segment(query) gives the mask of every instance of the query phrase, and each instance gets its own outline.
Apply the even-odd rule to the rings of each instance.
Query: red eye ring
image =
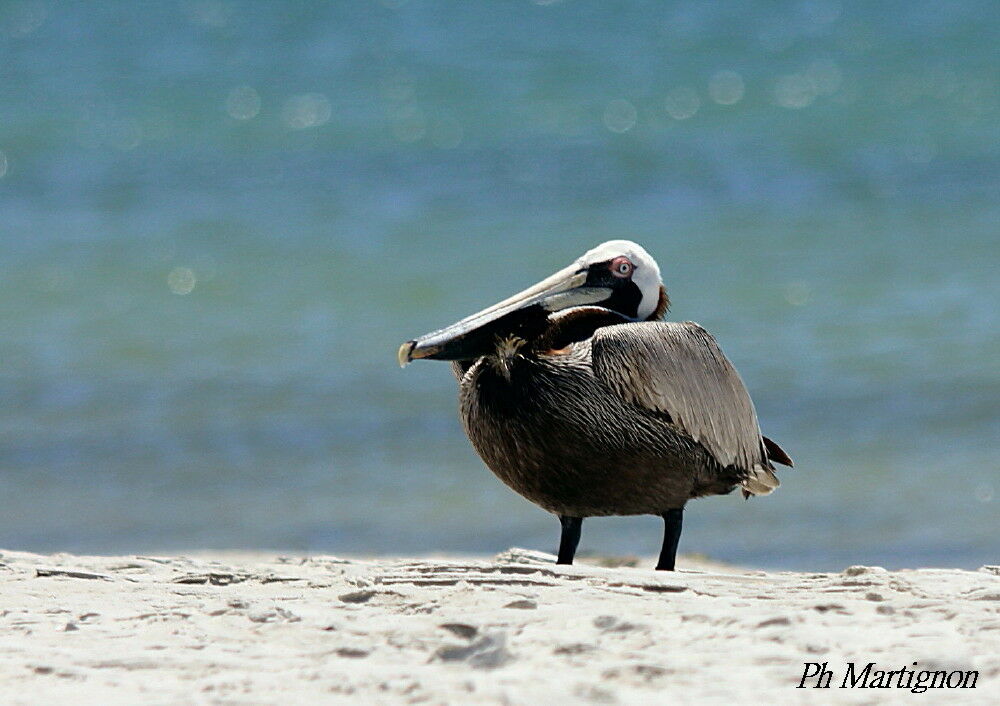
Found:
[[[626,256],[620,256],[613,259],[610,264],[609,268],[612,274],[617,277],[622,278],[630,277],[634,269],[633,263]]]

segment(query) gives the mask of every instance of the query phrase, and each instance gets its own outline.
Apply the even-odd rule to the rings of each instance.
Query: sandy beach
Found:
[[[4,550],[0,556],[2,586],[0,664],[3,703],[456,703],[762,703],[909,703],[918,696],[905,688],[838,689],[845,662],[896,670],[918,661],[920,669],[979,671],[976,688],[924,693],[934,701],[995,703],[1000,694],[1000,569],[887,571],[876,567],[851,567],[840,573],[747,572],[682,557],[676,574],[628,566],[555,566],[550,555],[514,548],[492,559],[440,558],[360,560],[328,556],[220,555],[199,557],[38,555]],[[826,662],[835,675],[831,689],[797,689],[806,662]]]

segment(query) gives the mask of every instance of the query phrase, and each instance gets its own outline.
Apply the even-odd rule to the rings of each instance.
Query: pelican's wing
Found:
[[[694,322],[640,322],[605,327],[596,331],[592,339],[592,357],[594,373],[624,399],[634,404],[669,415],[673,423],[706,448],[722,466],[732,466],[746,474],[742,483],[745,494],[769,494],[780,482],[771,471],[752,401],[739,375],[708,332]]]

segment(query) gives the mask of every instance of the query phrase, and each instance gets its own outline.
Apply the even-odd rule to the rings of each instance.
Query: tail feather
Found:
[[[769,494],[781,484],[776,475],[769,469],[758,465],[753,468],[747,478],[742,481],[742,492],[745,499],[753,495],[765,495]]]
[[[776,443],[765,436],[761,436],[768,459],[792,468],[793,464],[792,460],[784,450]]]

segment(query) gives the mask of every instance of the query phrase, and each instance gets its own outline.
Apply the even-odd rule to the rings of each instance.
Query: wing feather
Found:
[[[770,493],[779,483],[770,466],[764,447],[754,406],[740,376],[709,333],[694,322],[642,322],[603,327],[596,331],[591,341],[594,372],[618,394],[631,403],[669,415],[675,424],[704,446],[721,465],[735,467],[745,473],[744,493],[757,495]]]

